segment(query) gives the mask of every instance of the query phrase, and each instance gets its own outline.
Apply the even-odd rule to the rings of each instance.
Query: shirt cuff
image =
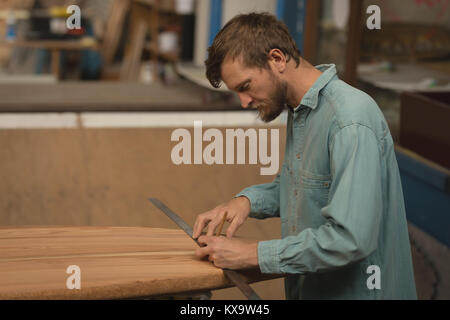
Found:
[[[249,190],[243,190],[243,191],[236,195],[234,198],[242,196],[244,196],[248,198],[250,202],[251,207],[251,211],[249,215],[249,216],[253,218],[257,218],[261,215],[259,213],[263,211],[263,202],[261,197],[259,193],[257,192],[253,192]]]
[[[267,241],[260,241],[258,244],[258,262],[260,269],[262,273],[274,273],[276,274],[281,273],[280,266],[280,259],[278,253],[278,242],[281,240],[271,240]]]

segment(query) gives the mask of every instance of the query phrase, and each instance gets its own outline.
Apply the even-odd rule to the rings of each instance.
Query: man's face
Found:
[[[286,103],[288,86],[286,82],[281,80],[276,77],[272,70],[245,67],[240,59],[225,59],[222,65],[221,73],[222,79],[229,89],[236,92],[241,100],[241,104],[243,108],[251,108],[259,110],[259,117],[265,122],[269,122],[277,118],[283,110]]]

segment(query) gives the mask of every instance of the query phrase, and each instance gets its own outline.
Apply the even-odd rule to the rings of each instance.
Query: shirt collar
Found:
[[[293,111],[295,112],[299,110],[301,106],[306,106],[312,109],[316,109],[318,101],[318,96],[320,92],[336,75],[336,68],[335,64],[322,64],[315,67],[322,72],[321,76],[317,79],[313,85],[307,92],[303,97],[300,103]]]

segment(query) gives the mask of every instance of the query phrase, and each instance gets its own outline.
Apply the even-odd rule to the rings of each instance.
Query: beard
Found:
[[[261,103],[257,104],[256,107],[259,112],[258,116],[263,122],[267,123],[272,121],[280,115],[284,109],[287,102],[287,92],[288,86],[286,82],[278,80],[275,76],[271,77],[275,87],[274,92],[270,95],[268,99],[264,99]]]

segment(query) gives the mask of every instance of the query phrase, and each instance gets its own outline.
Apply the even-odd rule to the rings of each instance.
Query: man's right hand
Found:
[[[196,219],[193,230],[193,238],[196,239],[200,236],[203,230],[206,226],[208,227],[206,235],[210,236],[214,235],[214,232],[217,227],[222,221],[226,211],[227,213],[227,220],[230,224],[226,232],[227,238],[231,238],[237,230],[249,216],[251,209],[251,205],[249,199],[243,196],[231,199],[229,202],[222,204],[211,210],[201,214]]]

